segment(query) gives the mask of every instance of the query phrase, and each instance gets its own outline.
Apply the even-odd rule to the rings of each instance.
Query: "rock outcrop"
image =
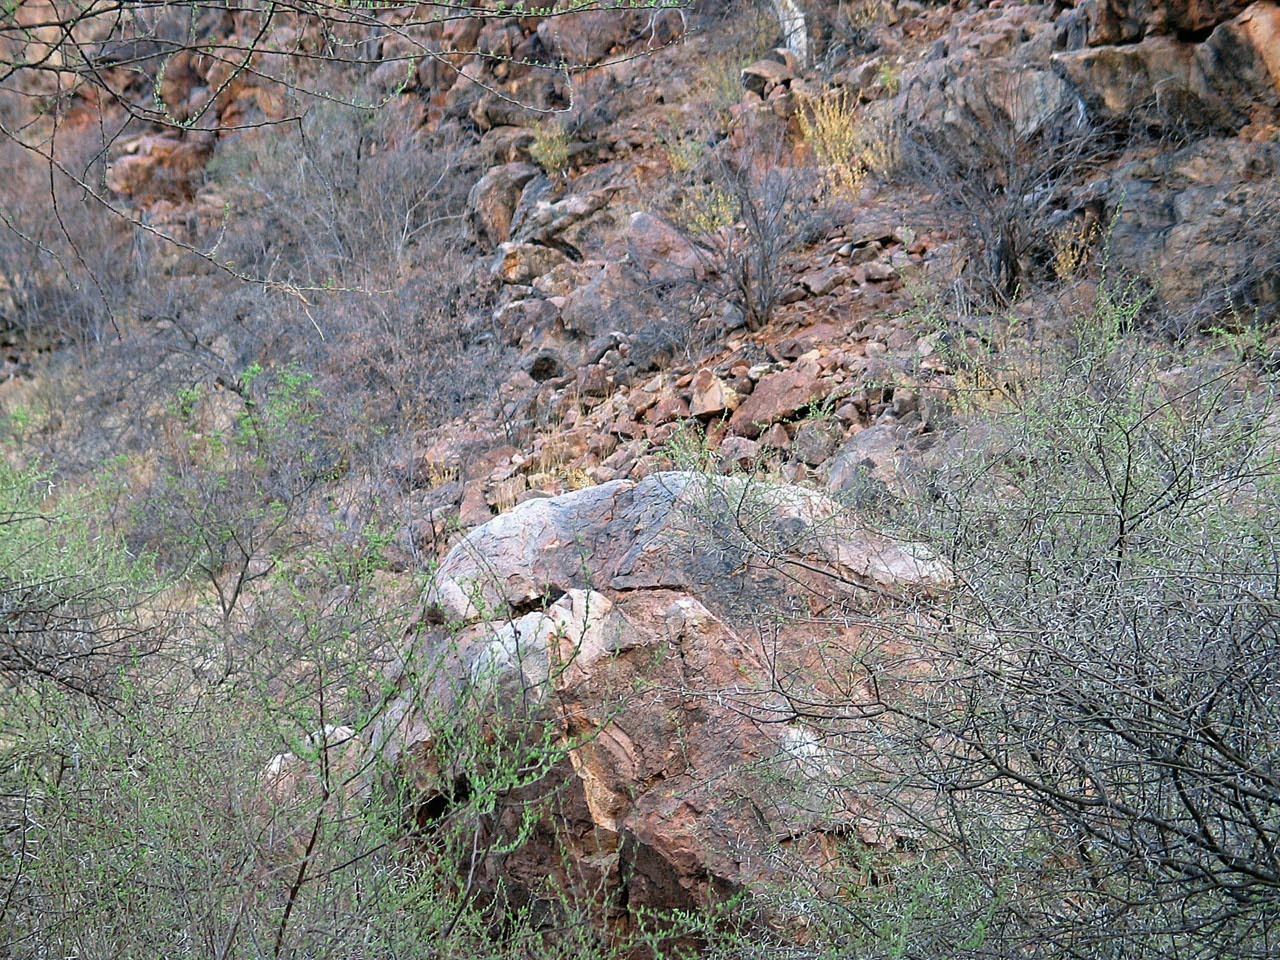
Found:
[[[473,187],[468,198],[468,209],[480,237],[495,247],[510,240],[512,223],[523,188],[540,173],[538,168],[527,162],[516,162],[492,167]]]
[[[820,872],[830,867],[833,835],[852,833],[870,843],[891,842],[858,798],[833,784],[849,772],[817,742],[788,701],[816,681],[796,679],[819,656],[813,624],[787,626],[818,606],[879,608],[888,623],[900,594],[937,590],[947,583],[947,567],[922,547],[893,541],[861,526],[834,502],[810,490],[684,473],[660,473],[639,482],[616,481],[554,498],[531,500],[474,530],[443,559],[426,597],[426,620],[413,670],[391,678],[404,692],[374,736],[374,753],[418,787],[417,806],[439,811],[468,769],[469,757],[439,755],[439,722],[476,702],[489,737],[500,737],[504,721],[536,717],[550,729],[559,822],[543,822],[529,840],[483,864],[484,882],[533,883],[536,876],[603,889],[615,911],[702,904],[780,877],[783,859],[766,854],[786,849]],[[860,630],[833,626],[822,639],[829,649],[855,649]],[[514,815],[500,806],[494,815],[497,830]]]
[[[1212,130],[1233,132],[1275,112],[1280,103],[1280,6],[1269,0],[1259,0],[1243,9],[1236,3],[1202,4],[1154,4],[1143,1],[1134,3],[1099,3],[1093,8],[1087,49],[1054,54],[1053,62],[1101,116],[1108,119],[1131,119],[1136,110],[1145,112],[1158,121],[1187,123]]]

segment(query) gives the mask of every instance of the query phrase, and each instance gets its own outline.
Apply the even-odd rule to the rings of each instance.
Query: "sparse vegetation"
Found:
[[[1048,941],[1088,955],[1122,948],[1132,956],[1266,956],[1277,933],[1274,894],[1276,688],[1271,516],[1280,481],[1270,397],[1249,384],[1259,374],[1215,350],[1193,357],[1134,341],[1125,333],[1142,302],[1124,287],[1104,292],[1070,348],[1053,348],[1019,392],[984,410],[963,402],[962,437],[991,433],[999,443],[972,442],[917,485],[921,500],[903,499],[881,520],[947,558],[956,586],[941,596],[897,596],[846,608],[843,616],[860,627],[852,648],[833,643],[819,671],[797,671],[786,651],[776,652],[775,676],[791,678],[780,691],[812,734],[834,797],[873,798],[894,841],[867,851],[858,872],[835,883],[815,876],[806,895],[793,886],[774,892],[820,928],[819,939],[861,956],[1021,956]],[[778,555],[772,529],[755,530],[752,510],[736,509],[737,524],[708,526],[707,535],[743,538],[761,561]]]
[[[534,139],[529,149],[531,158],[549,175],[555,177],[563,177],[568,170],[569,146],[568,134],[561,123],[554,119],[541,121],[536,128]]]
[[[970,79],[972,106],[959,134],[925,130],[907,125],[899,129],[902,169],[912,179],[937,191],[980,249],[969,260],[970,284],[976,297],[1003,306],[1044,278],[1062,246],[1054,213],[1074,177],[1102,159],[1108,151],[1106,132],[1066,106],[1047,113],[1031,85],[1016,78],[990,75]]]
[[[847,89],[841,88],[807,101],[797,114],[804,139],[810,146],[829,189],[857,199],[868,167],[863,157],[856,113],[856,101]]]
[[[874,30],[888,21],[892,12],[891,5],[883,0],[840,0],[835,17],[835,34],[856,49],[869,49],[873,47]]]
[[[1280,955],[1280,455],[1276,111],[1255,37],[1226,5],[1197,6],[1193,28],[1162,0],[1085,19],[1047,4],[705,3],[510,5],[81,4],[0,4],[0,953],[3,957],[518,960],[1259,960]],[[1181,92],[1145,59],[1177,48],[1205,82]]]
[[[692,184],[678,193],[677,224],[696,252],[698,263],[678,277],[654,287],[659,297],[675,314],[707,304],[726,304],[742,314],[749,329],[758,329],[768,322],[791,281],[786,262],[786,256],[822,235],[838,217],[843,197],[826,197],[820,177],[803,167],[784,165],[780,149],[734,153],[723,150],[707,157],[691,174]]]

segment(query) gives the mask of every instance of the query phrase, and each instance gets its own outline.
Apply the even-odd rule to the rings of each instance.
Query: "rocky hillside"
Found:
[[[332,11],[182,6],[129,26],[88,5],[73,25],[60,2],[19,4],[0,25],[0,303],[7,379],[1,386],[13,523],[66,513],[119,553],[101,557],[66,533],[0,547],[15,624],[0,655],[2,749],[10,754],[1,938],[12,955],[417,956],[1269,956],[1280,936],[1273,535],[1275,321],[1280,318],[1280,4],[1109,0],[1056,3],[784,0],[698,3],[552,10],[338,6]],[[214,803],[172,790],[172,771],[206,765],[228,785]],[[31,620],[31,576],[54,598]],[[21,558],[53,551],[43,581]],[[56,566],[80,550],[92,575]],[[48,588],[94,575],[85,591]]]

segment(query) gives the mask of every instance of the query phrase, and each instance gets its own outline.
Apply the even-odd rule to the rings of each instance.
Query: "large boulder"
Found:
[[[1079,97],[1069,81],[1044,63],[993,62],[971,50],[962,50],[954,57],[919,64],[903,71],[903,92],[891,101],[874,104],[869,112],[890,130],[897,116],[910,117],[911,141],[947,158],[980,167],[997,166],[1004,161],[1010,145],[1039,138],[1055,139],[1062,135],[1075,136],[1079,120]],[[921,163],[918,156],[908,162]]]
[[[770,580],[782,576],[778,570],[754,566],[782,547],[795,556],[806,554],[835,581],[851,578],[861,583],[921,585],[943,575],[939,564],[917,548],[891,541],[860,526],[833,501],[806,488],[674,472],[657,474],[638,482],[619,480],[555,498],[531,501],[476,530],[440,564],[429,593],[429,604],[451,620],[470,620],[485,609],[520,608],[578,585],[613,591],[664,588],[692,590],[723,604],[740,601],[743,584],[726,582],[731,573],[750,565],[754,577]],[[739,508],[745,504],[757,514],[754,524],[725,529],[716,510]]]
[[[863,497],[882,488],[897,493],[902,493],[900,461],[905,458],[905,446],[912,432],[901,424],[890,422],[872,426],[860,431],[840,447],[825,467],[828,488],[832,494],[844,498]]]
[[[683,283],[702,278],[706,272],[708,256],[671,224],[658,216],[643,212],[632,214],[626,239],[629,259],[641,273],[654,283]]]
[[[618,51],[638,36],[647,18],[646,13],[639,10],[603,9],[546,18],[538,25],[537,34],[543,45],[552,58],[578,66],[596,64],[612,52]]]
[[[146,134],[133,139],[124,145],[121,155],[112,160],[107,169],[106,184],[110,190],[139,204],[147,205],[162,201],[178,202],[191,200],[196,192],[196,185],[212,152],[212,145],[208,134],[199,133],[187,138],[168,135]]]
[[[861,631],[832,616],[821,629],[807,617],[816,601],[832,609],[874,600],[886,621],[903,595],[938,590],[948,582],[946,565],[920,546],[896,542],[859,525],[827,497],[806,489],[685,473],[660,473],[638,482],[620,480],[557,497],[529,500],[471,532],[440,564],[426,596],[424,622],[413,667],[391,678],[403,693],[373,733],[374,753],[418,787],[417,803],[437,812],[449,799],[471,757],[439,749],[439,725],[476,702],[492,742],[503,723],[539,718],[549,731],[539,742],[560,751],[546,773],[559,800],[556,815],[478,866],[477,885],[591,884],[617,907],[623,888],[626,911],[704,904],[782,877],[781,844],[818,872],[831,866],[829,835],[863,831],[864,800],[833,786],[845,760],[820,745],[787,700],[818,682],[814,659],[821,644],[856,645]],[[866,843],[893,842],[882,822]],[[497,830],[509,820],[500,805],[493,815]]]
[[[499,246],[492,268],[493,274],[505,284],[527,285],[569,261],[567,257],[557,249],[536,244],[506,242]]]
[[[1193,323],[1223,318],[1232,322],[1274,319],[1280,307],[1280,235],[1274,225],[1280,221],[1280,143],[1247,143],[1236,137],[1201,140],[1169,154],[1124,164],[1111,178],[1094,185],[1110,215],[1110,252],[1125,270],[1150,278],[1162,303],[1172,315]]]
[[[1087,6],[1089,43],[1094,46],[1131,43],[1150,35],[1193,35],[1205,33],[1221,23],[1232,18],[1248,5],[1248,0],[1090,0]]]
[[[752,438],[758,437],[770,424],[791,419],[807,407],[826,398],[835,388],[835,380],[825,376],[817,359],[801,357],[791,368],[765,376],[734,413],[730,421],[730,430],[736,434]]]
[[[1235,4],[1159,7],[1175,21],[1155,19],[1140,30],[1103,31],[1100,36],[1119,36],[1121,42],[1054,54],[1053,63],[1097,114],[1108,119],[1129,119],[1138,108],[1178,122],[1233,131],[1258,118],[1260,110],[1275,111],[1280,104],[1280,6],[1271,0],[1259,0],[1241,11]],[[1204,27],[1179,26],[1179,18]]]
[[[510,239],[512,220],[524,186],[541,173],[536,166],[523,162],[503,164],[491,169],[473,186],[468,198],[468,207],[479,236],[494,247]]]
[[[613,333],[630,333],[643,326],[647,319],[647,302],[644,290],[625,263],[616,261],[602,265],[589,282],[570,292],[561,311],[563,328],[569,335],[584,342]]]

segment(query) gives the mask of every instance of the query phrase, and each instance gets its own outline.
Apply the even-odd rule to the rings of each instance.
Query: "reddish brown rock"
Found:
[[[726,385],[714,372],[708,369],[701,369],[694,377],[690,385],[691,393],[689,404],[689,412],[692,416],[702,418],[714,418],[737,409],[740,399],[734,390]]]
[[[760,444],[755,441],[740,436],[730,435],[721,442],[718,453],[721,469],[748,468],[754,465],[760,454]]]
[[[465,488],[459,509],[458,522],[463,527],[475,527],[488,521],[494,515],[488,500],[488,493],[487,484],[481,481],[475,481],[468,484]]]
[[[815,296],[822,296],[831,292],[851,278],[851,271],[843,267],[829,267],[801,277],[801,285]]]
[[[592,435],[588,441],[588,452],[595,455],[602,460],[610,456],[618,447],[618,438],[613,432],[601,432]]]
[[[1259,2],[1253,4],[1242,13],[1238,19],[1241,30],[1246,37],[1250,46],[1256,51],[1267,68],[1273,85],[1280,91],[1280,4],[1273,2]]]
[[[828,489],[835,495],[855,494],[870,480],[887,486],[895,492],[902,492],[898,465],[911,431],[897,424],[880,424],[862,430],[842,446],[827,466],[826,472]]]
[[[572,65],[590,65],[598,62],[612,51],[619,51],[635,37],[645,18],[641,11],[602,9],[546,18],[537,26],[537,35],[552,58],[562,60]]]
[[[580,395],[587,397],[603,397],[608,395],[614,388],[607,368],[598,363],[580,368],[576,377],[576,384]]]
[[[840,431],[838,424],[815,420],[802,423],[796,430],[791,446],[791,453],[804,463],[815,466],[824,462],[833,454],[839,441]]]
[[[1248,0],[1091,0],[1089,6],[1089,43],[1093,46],[1130,43],[1150,35],[1169,35],[1202,33],[1235,16],[1248,5]]]
[[[896,280],[899,275],[892,265],[882,261],[872,261],[865,264],[860,267],[868,282],[883,282]]]
[[[668,395],[661,398],[645,412],[644,418],[647,423],[656,426],[687,418],[690,412],[688,404],[682,397]]]
[[[631,438],[639,437],[643,434],[644,430],[635,420],[630,417],[618,417],[610,422],[607,429],[610,433],[620,437]]]
[[[785,426],[780,423],[775,423],[762,433],[759,438],[759,444],[762,449],[782,451],[790,450],[791,438]]]
[[[186,139],[165,135],[144,135],[130,142],[124,147],[124,154],[110,163],[107,172],[107,188],[142,204],[153,204],[159,201],[190,201],[195,193],[193,177],[202,172],[211,152],[211,145],[202,138]]]
[[[586,455],[589,450],[592,431],[587,428],[579,428],[543,438],[535,447],[534,464],[544,470],[554,470]]]
[[[677,282],[699,277],[705,272],[706,257],[674,227],[660,218],[647,213],[636,213],[631,218],[627,239],[630,259],[643,274],[654,281]]]
[[[821,869],[832,848],[819,842],[824,835],[856,829],[869,808],[859,797],[831,786],[855,759],[826,752],[800,721],[785,721],[786,702],[775,693],[776,669],[799,671],[814,643],[771,627],[771,647],[752,637],[751,621],[804,597],[806,571],[831,571],[826,582],[871,581],[898,589],[932,589],[948,580],[945,566],[917,546],[894,543],[849,521],[832,501],[805,489],[678,473],[657,473],[639,482],[616,481],[549,499],[530,499],[469,534],[442,562],[427,594],[425,623],[411,633],[418,650],[404,670],[388,679],[403,692],[370,733],[370,751],[392,780],[413,785],[413,816],[444,807],[472,758],[451,751],[440,733],[471,704],[494,741],[532,723],[544,725],[555,749],[540,787],[559,800],[536,825],[522,827],[528,792],[501,799],[487,826],[504,840],[476,865],[477,890],[550,882],[610,897],[626,886],[625,910],[701,905],[782,878],[789,866],[773,854],[784,840],[808,869]],[[804,560],[786,571],[753,560],[750,535],[781,543],[781,559]],[[716,516],[750,517],[750,528],[725,529]],[[856,635],[832,626],[830,643],[855,643]],[[779,663],[764,652],[767,647],[797,659]],[[432,628],[431,621],[455,624],[454,630]]]
[[[509,240],[512,218],[524,186],[541,172],[532,164],[519,162],[502,165],[489,170],[473,187],[468,197],[468,208],[477,231],[484,240],[495,246]]]
[[[516,285],[527,285],[559,266],[567,262],[565,255],[553,248],[532,244],[518,244],[507,242],[499,246],[499,254],[493,269],[494,274],[504,283]]]
[[[818,361],[811,359],[802,359],[789,369],[767,376],[760,380],[752,394],[742,402],[730,421],[730,430],[734,433],[752,438],[758,437],[764,427],[781,420],[792,418],[799,411],[810,404],[826,397],[836,387],[832,381],[822,377]]]
[[[1163,111],[1198,125],[1236,130],[1253,118],[1258,107],[1280,107],[1280,6],[1270,0],[1260,0],[1234,17],[1221,14],[1241,9],[1229,4],[1177,7],[1188,23],[1202,23],[1213,31],[1204,39],[1183,39],[1200,28],[1187,26],[1167,30],[1163,24],[1143,29],[1140,40],[1055,54],[1052,59],[1057,69],[1073,83],[1090,106],[1108,118],[1126,117],[1137,108],[1158,104]]]

